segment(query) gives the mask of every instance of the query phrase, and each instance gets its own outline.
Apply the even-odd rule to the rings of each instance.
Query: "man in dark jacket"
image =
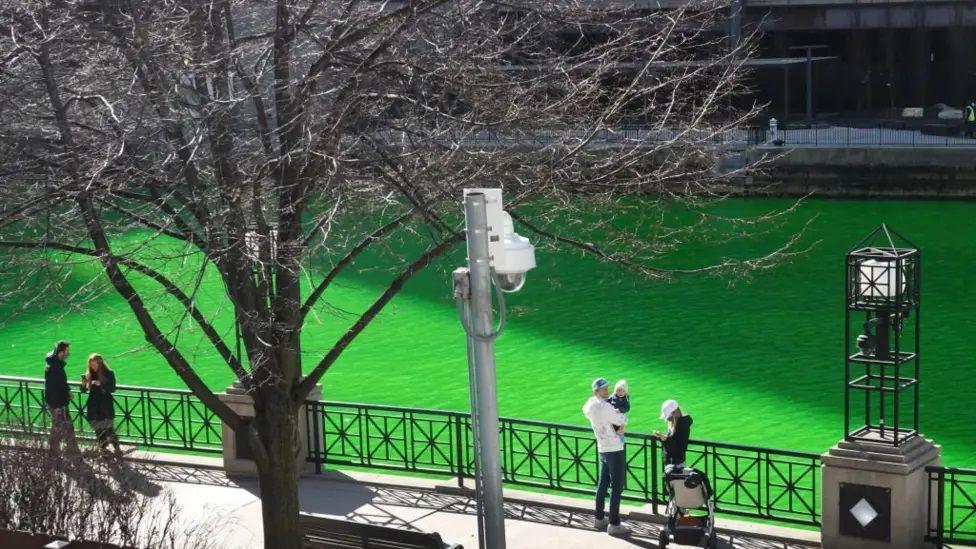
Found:
[[[52,352],[45,357],[45,400],[51,414],[50,448],[52,452],[60,452],[62,439],[66,441],[68,453],[78,454],[79,450],[68,407],[70,400],[70,391],[65,370],[70,344],[66,341],[59,341]]]

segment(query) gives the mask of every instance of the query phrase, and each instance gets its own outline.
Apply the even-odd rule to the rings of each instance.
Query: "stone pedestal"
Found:
[[[227,424],[222,424],[222,438],[224,469],[228,476],[257,476],[257,469],[248,442],[246,433],[236,434]],[[239,383],[235,382],[232,386],[228,387],[225,393],[217,395],[221,401],[239,415],[246,418],[253,418],[255,414],[253,399]],[[308,415],[303,407],[299,412],[298,422],[299,426],[298,432],[299,440],[296,456],[299,472],[306,473],[314,471],[314,464],[307,462],[307,458],[309,454],[309,428]],[[322,399],[322,385],[316,385],[307,399],[315,401]],[[319,439],[320,451],[323,443],[320,435]]]
[[[928,477],[924,467],[940,465],[941,447],[922,437],[917,437],[897,447],[884,443],[841,441],[822,457],[822,545],[824,549],[910,549],[936,547],[924,541],[927,531],[928,509]]]

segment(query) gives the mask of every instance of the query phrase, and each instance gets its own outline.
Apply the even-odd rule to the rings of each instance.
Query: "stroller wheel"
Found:
[[[658,545],[659,549],[663,549],[667,547],[670,538],[669,533],[667,528],[665,528],[660,531],[658,541]]]
[[[718,545],[718,538],[716,534],[711,534],[713,535],[709,536],[706,544],[706,549],[717,549]]]

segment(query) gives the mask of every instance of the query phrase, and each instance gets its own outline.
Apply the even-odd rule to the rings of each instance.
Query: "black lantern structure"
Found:
[[[919,326],[920,252],[915,245],[883,224],[849,251],[846,257],[845,386],[845,439],[899,445],[919,435]]]

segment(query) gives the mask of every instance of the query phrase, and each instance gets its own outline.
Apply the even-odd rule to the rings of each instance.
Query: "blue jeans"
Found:
[[[595,503],[595,519],[602,520],[605,516],[605,503],[608,487],[610,490],[609,522],[614,525],[620,525],[619,510],[624,481],[626,464],[625,451],[621,450],[616,452],[600,453],[600,471]]]

